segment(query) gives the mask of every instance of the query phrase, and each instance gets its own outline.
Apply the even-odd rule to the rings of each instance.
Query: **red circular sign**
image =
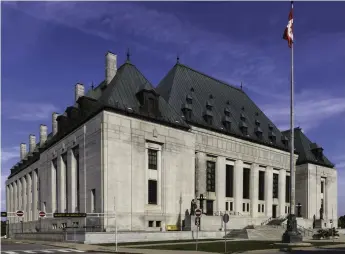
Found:
[[[18,217],[22,217],[24,214],[24,212],[22,211],[17,211],[16,214]]]
[[[201,209],[196,209],[195,211],[195,215],[198,217],[200,217],[202,213]]]
[[[45,217],[46,215],[46,213],[42,211],[39,212],[39,217]]]

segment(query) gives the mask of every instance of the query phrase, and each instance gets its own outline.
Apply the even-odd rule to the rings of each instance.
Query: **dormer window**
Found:
[[[260,121],[259,120],[255,120],[255,124],[256,126],[260,126]]]
[[[273,125],[272,124],[268,124],[268,127],[270,131],[273,131]]]
[[[272,131],[270,131],[269,134],[269,138],[271,142],[271,143],[275,143],[276,141],[276,134]]]
[[[261,139],[262,137],[263,132],[259,126],[258,125],[255,129],[255,133],[258,138]]]
[[[241,121],[245,122],[246,118],[242,112],[240,115],[240,117]]]
[[[145,113],[149,115],[157,116],[160,114],[159,109],[159,96],[152,88],[151,90],[147,89],[143,88],[145,89],[142,89],[136,94],[138,99],[140,103],[142,113]]]
[[[286,136],[282,136],[282,143],[286,146],[288,146],[288,138]]]
[[[212,102],[211,101],[207,101],[206,104],[206,109],[208,110],[212,110],[213,106]]]
[[[212,125],[213,118],[213,114],[212,111],[208,110],[206,110],[204,114],[204,120],[205,120],[207,124]]]
[[[241,122],[240,124],[240,128],[243,135],[248,136],[248,127],[246,123],[245,122]]]
[[[312,153],[315,155],[316,159],[317,160],[318,160],[322,161],[323,159],[323,148],[318,145],[319,144],[313,143],[310,145]]]
[[[188,104],[192,104],[192,102],[193,100],[191,95],[187,95],[186,98],[186,103]]]

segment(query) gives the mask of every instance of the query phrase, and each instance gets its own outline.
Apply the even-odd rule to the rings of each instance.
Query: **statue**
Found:
[[[302,206],[299,202],[297,206],[298,208],[298,215],[296,216],[301,217],[302,217],[301,214],[301,208]]]
[[[191,208],[190,215],[195,215],[195,210],[197,209],[197,205],[194,199],[192,199],[191,204]]]
[[[320,219],[323,220],[323,205],[322,203],[320,210]]]

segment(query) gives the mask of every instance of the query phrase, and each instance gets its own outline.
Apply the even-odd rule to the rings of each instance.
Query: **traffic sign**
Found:
[[[19,211],[16,212],[16,214],[18,217],[22,217],[24,214],[24,212],[19,210]]]
[[[198,226],[200,225],[200,217],[196,217],[195,220],[195,225]]]
[[[223,221],[224,223],[228,223],[229,219],[229,215],[228,214],[224,214],[223,217]]]
[[[46,217],[46,213],[44,211],[40,211],[39,213],[39,217]]]
[[[1,212],[1,217],[7,217],[7,212]]]
[[[196,209],[195,212],[195,216],[200,217],[202,213],[201,209]]]

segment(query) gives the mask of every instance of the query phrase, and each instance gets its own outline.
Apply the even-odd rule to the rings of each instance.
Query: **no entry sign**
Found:
[[[22,211],[17,211],[16,214],[18,217],[22,217],[24,214],[24,212]]]
[[[45,217],[46,215],[46,213],[42,211],[39,212],[39,217]]]
[[[195,212],[195,216],[200,217],[202,213],[201,209],[196,209]]]

